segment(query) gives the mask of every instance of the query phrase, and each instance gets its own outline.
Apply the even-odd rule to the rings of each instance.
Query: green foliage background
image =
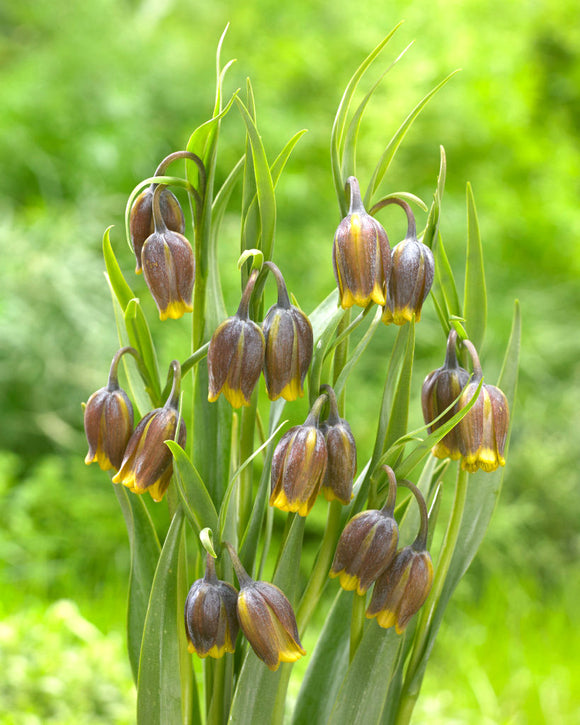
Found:
[[[111,237],[126,271],[134,265],[122,235],[125,199],[136,182],[152,173],[161,157],[185,144],[189,133],[211,113],[215,46],[226,22],[232,22],[222,56],[239,58],[228,77],[231,91],[252,76],[260,127],[271,158],[295,131],[308,127],[280,181],[275,258],[304,309],[309,311],[332,289],[331,240],[338,221],[328,155],[331,122],[344,85],[360,61],[400,19],[407,20],[391,45],[398,53],[414,38],[417,42],[383,84],[369,110],[362,133],[360,178],[367,177],[385,142],[412,106],[452,69],[463,68],[417,120],[384,183],[386,191],[409,190],[430,202],[439,165],[439,143],[446,147],[448,163],[442,230],[454,267],[460,268],[465,228],[465,181],[473,184],[485,250],[489,300],[489,331],[482,355],[490,380],[495,380],[509,328],[514,296],[521,300],[524,326],[518,407],[502,497],[485,544],[451,606],[427,676],[416,722],[573,723],[580,717],[573,684],[579,681],[577,617],[580,493],[578,446],[580,379],[580,262],[578,201],[580,192],[580,26],[573,0],[429,2],[346,2],[249,0],[244,3],[185,0],[95,0],[90,3],[24,0],[0,3],[0,473],[0,668],[9,674],[0,689],[0,723],[131,722],[131,681],[122,646],[128,550],[122,517],[105,475],[82,464],[85,449],[80,402],[104,383],[116,338],[100,248],[104,227],[116,224]],[[361,449],[367,450],[375,424],[376,394],[393,337],[385,331],[358,370],[356,401],[347,412]],[[221,236],[227,307],[236,307],[239,233],[235,199]],[[419,352],[441,365],[444,341],[429,302],[417,332]],[[232,112],[224,125],[220,167],[224,175],[238,158],[243,121]],[[165,351],[183,352],[178,324],[155,327]],[[392,242],[405,232],[399,214],[384,213]],[[418,369],[414,383],[417,396],[426,369]],[[154,306],[144,294],[146,312],[155,320]],[[77,602],[63,609],[62,598]]]

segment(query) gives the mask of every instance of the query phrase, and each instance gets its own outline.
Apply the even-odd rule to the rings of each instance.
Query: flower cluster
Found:
[[[148,491],[155,501],[160,501],[168,488],[173,471],[173,461],[171,452],[165,444],[165,440],[176,440],[182,448],[186,441],[186,427],[178,412],[181,375],[180,363],[172,360],[173,382],[171,391],[164,406],[153,410],[144,416],[133,431],[133,409],[127,395],[118,385],[117,368],[122,355],[129,353],[139,358],[138,354],[132,347],[125,347],[118,351],[112,361],[108,385],[92,395],[85,406],[84,423],[89,449],[85,462],[89,464],[96,461],[103,470],[115,469],[116,473],[112,479],[114,483],[121,483],[138,495]]]
[[[282,436],[274,452],[271,470],[271,488],[270,505],[285,511],[296,512],[301,516],[306,516],[311,510],[320,490],[328,501],[335,499],[346,505],[351,502],[354,477],[356,470],[356,445],[349,424],[339,416],[336,398],[333,389],[327,385],[323,385],[325,392],[315,401],[304,424],[293,427]],[[328,399],[329,405],[329,416],[320,424],[320,412]]]
[[[278,301],[268,312],[261,327],[249,317],[250,301],[258,276],[258,271],[254,270],[248,280],[236,314],[222,322],[215,331],[210,342],[208,353],[209,386],[208,399],[212,403],[222,393],[233,407],[249,406],[252,393],[263,370],[269,398],[275,400],[282,397],[289,402],[303,396],[303,385],[312,358],[313,348],[313,331],[307,316],[290,301],[285,283],[278,267],[271,262],[266,262],[264,266],[274,274],[278,289]]]
[[[395,475],[390,467],[384,465],[389,481],[389,491],[385,506],[380,510],[367,510],[353,517],[346,526],[339,540],[330,573],[330,577],[339,577],[341,587],[348,591],[356,589],[357,594],[364,596],[370,586],[374,583],[373,593],[367,611],[367,618],[376,617],[379,625],[385,629],[394,625],[398,634],[404,630],[412,616],[419,610],[429,594],[433,577],[433,568],[430,555],[426,549],[428,526],[428,519],[425,501],[418,488],[409,481],[400,481],[399,485],[410,488],[418,502],[421,514],[421,526],[414,543],[397,551],[399,533],[394,513],[397,485]]]
[[[238,632],[241,628],[257,656],[273,671],[277,670],[281,662],[293,662],[306,653],[300,642],[294,611],[288,599],[278,587],[267,582],[253,580],[247,573],[233,548],[226,543],[240,586],[239,593],[231,584],[217,579],[213,558],[208,553],[205,577],[193,583],[185,602],[185,627],[190,651],[195,652],[201,657],[221,658],[226,652],[234,652]]]

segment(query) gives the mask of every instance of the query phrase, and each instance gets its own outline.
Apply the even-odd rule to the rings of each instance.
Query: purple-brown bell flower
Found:
[[[205,577],[194,582],[188,594],[185,604],[185,626],[189,651],[201,657],[221,658],[226,652],[234,652],[239,626],[237,615],[237,606],[238,592],[232,585],[217,578],[213,557],[207,553]]]
[[[289,402],[303,396],[303,384],[313,355],[313,333],[311,324],[307,316],[299,309],[291,304],[283,277],[277,266],[268,260],[265,264],[275,276],[278,289],[278,301],[268,312],[262,326],[265,339],[264,375],[269,398],[275,400],[282,397]]]
[[[347,591],[356,590],[359,595],[364,595],[373,582],[387,569],[395,557],[399,536],[398,527],[393,515],[397,488],[395,475],[391,468],[385,466],[389,481],[389,493],[384,507],[380,510],[368,510],[355,515],[348,523],[343,531],[339,540],[330,572],[330,577],[339,577],[341,587]]]
[[[327,393],[329,401],[329,415],[321,426],[327,449],[327,466],[321,489],[327,501],[337,500],[346,505],[351,501],[353,493],[353,486],[357,463],[357,457],[356,444],[350,426],[347,421],[339,416],[338,408],[335,393],[331,386],[323,384],[322,389]]]
[[[179,319],[184,313],[193,311],[192,297],[195,274],[195,264],[193,251],[187,238],[181,234],[168,229],[161,212],[160,195],[165,187],[159,186],[154,190],[153,203],[154,232],[146,240],[140,253],[145,280],[159,310],[160,319]]]
[[[505,464],[504,452],[509,424],[509,409],[506,397],[500,389],[492,385],[484,384],[475,403],[458,424],[457,429],[462,458],[461,465],[464,471],[473,472],[479,469],[491,473]],[[458,407],[462,408],[471,400],[483,375],[478,355],[472,343],[464,339],[463,344],[469,351],[473,364],[473,377],[459,398]]]
[[[420,508],[421,516],[420,530],[415,541],[398,552],[390,565],[376,581],[370,603],[366,613],[369,618],[376,617],[379,625],[384,628],[389,628],[394,625],[397,633],[401,634],[414,614],[418,611],[425,601],[431,589],[433,578],[433,567],[430,555],[426,549],[428,526],[427,510],[423,497],[417,487],[407,481],[401,481],[399,485],[404,485],[411,489],[416,498]]]
[[[430,433],[440,427],[458,412],[461,406],[458,400],[460,394],[467,384],[470,378],[468,371],[459,365],[456,352],[457,334],[453,328],[448,335],[445,361],[443,366],[427,375],[423,384],[421,397],[423,413],[425,423],[430,423],[429,428]],[[462,447],[459,428],[457,425],[432,448],[433,455],[439,458],[445,458],[449,457],[456,460],[462,456]],[[456,401],[449,411],[439,421],[431,422],[452,405]]]
[[[258,273],[255,269],[250,276],[243,293],[237,313],[220,324],[214,333],[209,345],[207,360],[209,376],[209,385],[208,400],[213,403],[222,392],[232,407],[249,406],[252,393],[258,381],[263,366],[265,350],[265,341],[261,328],[249,318],[249,304]]]
[[[137,356],[137,351],[130,347],[124,347],[117,352],[112,361],[107,386],[97,391],[91,395],[85,407],[84,414],[84,426],[89,448],[85,461],[87,465],[96,461],[102,470],[118,469],[121,465],[126,447],[133,430],[133,410],[132,405],[125,391],[119,387],[117,371],[119,362],[122,355],[128,352]]]
[[[346,309],[355,305],[366,307],[371,301],[383,306],[386,301],[386,284],[390,275],[391,265],[390,247],[387,235],[380,223],[366,212],[361,197],[358,180],[352,175],[346,180],[350,191],[350,206],[348,214],[340,223],[335,234],[333,248],[333,266],[339,290],[341,306]]]
[[[135,493],[140,494],[148,491],[155,501],[161,501],[169,485],[173,471],[173,458],[165,440],[176,440],[181,447],[185,447],[186,437],[185,425],[179,414],[178,405],[180,389],[181,374],[179,362],[175,360],[171,363],[173,370],[173,383],[171,392],[165,405],[150,412],[141,420],[130,439],[119,471],[113,479],[113,483],[121,483]]]
[[[141,254],[143,246],[148,237],[155,232],[153,213],[153,197],[157,184],[151,184],[136,198],[131,208],[129,222],[130,236],[136,259],[136,274],[142,273],[142,267]],[[165,224],[170,231],[183,235],[185,230],[185,219],[179,202],[173,193],[168,188],[163,188],[160,193],[160,211]]]
[[[263,581],[255,581],[247,574],[236,553],[230,545],[226,544],[239,582],[240,588],[237,603],[238,618],[243,632],[255,653],[272,671],[276,671],[281,662],[294,662],[306,653],[300,641],[295,615],[291,604],[282,591],[274,585]]]
[[[402,207],[406,212],[408,223],[406,238],[394,247],[391,254],[392,266],[387,286],[387,298],[383,313],[382,320],[387,324],[403,325],[415,316],[415,321],[420,321],[422,306],[431,288],[434,277],[434,258],[431,249],[417,239],[415,218],[409,205],[403,200],[393,197],[384,200],[375,205],[371,211],[372,214],[384,206],[394,203]]]
[[[295,512],[304,517],[310,512],[318,495],[327,467],[327,451],[324,436],[319,426],[319,414],[326,397],[322,395],[315,402],[304,424],[293,427],[282,436],[274,452],[271,469],[271,488],[270,505],[284,511]]]

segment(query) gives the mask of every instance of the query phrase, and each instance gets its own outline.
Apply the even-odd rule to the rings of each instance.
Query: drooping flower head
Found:
[[[414,314],[417,323],[421,317],[422,306],[431,288],[434,277],[434,258],[431,249],[417,239],[415,218],[408,203],[396,197],[392,197],[383,200],[374,206],[370,213],[375,213],[378,209],[393,203],[402,207],[406,212],[408,223],[408,227],[405,239],[396,245],[392,250],[391,255],[392,265],[391,272],[387,285],[387,298],[382,319],[385,324],[393,323],[397,325],[402,325],[411,320]]]
[[[190,589],[185,604],[185,626],[189,651],[203,657],[221,658],[226,652],[234,652],[239,626],[237,615],[237,606],[238,592],[232,585],[217,578],[213,557],[208,552],[206,560],[206,570],[204,578],[197,580]]]
[[[303,517],[309,513],[316,499],[327,468],[327,451],[324,436],[319,426],[320,411],[326,399],[325,395],[317,398],[304,424],[293,427],[282,436],[274,452],[271,469],[271,488],[270,505],[284,511],[296,512]]]
[[[427,510],[423,497],[418,488],[408,481],[400,481],[399,483],[411,489],[419,505],[421,514],[421,524],[419,532],[414,542],[397,553],[391,564],[377,580],[374,587],[372,597],[366,613],[369,618],[376,617],[379,625],[384,628],[389,628],[394,625],[397,633],[402,633],[412,617],[424,603],[431,589],[433,578],[433,567],[430,555],[426,549],[428,526]]]
[[[117,352],[112,361],[107,386],[93,393],[87,402],[84,413],[84,426],[89,448],[85,461],[87,465],[96,461],[102,470],[118,469],[121,465],[126,447],[133,430],[133,410],[132,405],[125,391],[119,387],[117,371],[120,359],[125,353],[138,354],[134,348],[124,347]]]
[[[251,395],[258,381],[264,361],[265,347],[264,336],[259,326],[249,318],[249,304],[258,273],[255,269],[250,276],[245,288],[236,314],[222,322],[215,331],[209,345],[207,360],[209,376],[209,385],[208,400],[213,403],[222,392],[230,404],[235,408],[250,404]]]
[[[173,471],[173,458],[165,440],[176,440],[180,446],[184,447],[186,440],[186,427],[179,414],[178,408],[181,374],[179,362],[175,360],[171,363],[173,370],[173,383],[171,392],[165,405],[148,413],[140,422],[129,440],[120,469],[113,479],[113,483],[121,483],[135,493],[141,494],[148,491],[155,501],[161,501],[169,485]]]
[[[320,388],[325,391],[328,396],[329,404],[329,415],[321,426],[327,449],[327,466],[321,489],[327,501],[337,500],[346,505],[350,503],[353,493],[353,486],[357,463],[357,457],[356,444],[350,426],[346,420],[340,417],[335,394],[331,386],[325,384]]]
[[[330,572],[330,577],[339,577],[341,587],[347,591],[356,590],[359,595],[363,595],[377,578],[389,567],[395,556],[399,537],[398,527],[393,515],[395,503],[397,486],[394,473],[390,467],[384,465],[389,481],[389,493],[384,507],[380,510],[373,509],[361,512],[351,519],[343,531],[339,540]]]
[[[193,311],[192,296],[195,277],[195,261],[191,245],[185,236],[168,228],[163,217],[160,204],[160,195],[165,187],[159,185],[153,193],[153,208],[154,232],[146,239],[141,251],[141,259],[145,280],[158,308],[160,319],[179,319],[184,313]]]
[[[264,320],[262,327],[265,339],[264,375],[269,398],[275,400],[281,397],[289,401],[302,397],[304,380],[312,358],[313,350],[313,333],[311,324],[307,316],[299,309],[291,304],[283,277],[277,266],[268,260],[265,264],[275,276],[278,289],[278,303],[271,307]]]
[[[237,603],[238,618],[243,632],[255,653],[273,671],[277,670],[281,662],[294,662],[306,653],[300,641],[295,615],[291,604],[282,591],[274,585],[263,581],[255,581],[246,572],[233,548],[226,543],[240,586]]]
[[[459,365],[456,352],[457,332],[452,328],[448,337],[445,361],[443,366],[427,375],[423,384],[421,398],[424,422],[430,424],[428,429],[430,433],[444,424],[460,409],[458,397],[469,381],[469,372]],[[457,425],[436,444],[432,450],[433,455],[439,458],[445,458],[449,457],[457,461],[462,455],[459,428]],[[455,402],[454,406],[439,420],[432,422]]]
[[[340,223],[335,234],[333,248],[333,264],[340,295],[340,303],[343,308],[349,308],[355,305],[366,307],[371,301],[384,306],[386,299],[386,283],[390,275],[391,265],[390,247],[387,235],[380,223],[366,212],[361,197],[358,180],[352,176],[347,179],[347,186],[350,192],[350,206],[348,214]]]

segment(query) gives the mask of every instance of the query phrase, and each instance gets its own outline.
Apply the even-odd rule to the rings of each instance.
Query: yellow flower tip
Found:
[[[406,628],[408,623],[408,622],[401,626],[400,627],[399,623],[395,624],[395,630],[398,635],[402,634]]]
[[[347,574],[344,570],[339,573],[339,577],[340,584],[343,589],[347,591],[353,591],[358,588],[360,584],[360,580],[355,576]]]
[[[396,624],[396,614],[389,610],[383,610],[377,614],[377,623],[383,628],[387,629],[391,627]]]
[[[384,324],[388,325],[392,323],[393,321],[393,316],[389,307],[385,305],[381,319]]]
[[[350,500],[344,500],[344,498],[337,496],[334,490],[329,486],[322,486],[321,491],[328,502],[330,502],[334,500],[338,501],[344,505],[348,505],[355,494],[351,494]]]
[[[189,642],[188,645],[188,651],[189,653],[194,654],[196,651],[194,646],[192,642]]]
[[[291,402],[295,400],[304,395],[304,391],[301,384],[300,385],[300,380],[293,379],[283,388],[280,394],[277,398],[272,398],[272,400],[276,399],[279,397],[283,397],[286,401]]]
[[[348,289],[343,289],[339,292],[341,292],[341,297],[340,304],[343,309],[348,309],[355,305],[355,299],[350,290]]]
[[[225,397],[233,408],[239,408],[243,406],[250,406],[250,400],[246,399],[243,393],[240,389],[234,389],[230,388],[227,384],[224,384],[222,391]]]
[[[479,462],[477,456],[467,456],[462,459],[461,465],[461,469],[469,473],[473,473],[477,471],[479,466]]]
[[[142,274],[143,270],[142,271],[142,267],[138,266],[136,266],[135,270],[135,274],[138,275]]]
[[[415,311],[407,307],[395,309],[393,317],[394,324],[401,326],[412,320]],[[416,316],[416,322],[418,319]]]
[[[178,300],[170,303],[164,310],[160,310],[159,316],[162,321],[169,319],[179,319],[186,313],[193,312],[193,306],[182,300]]]
[[[376,282],[374,286],[373,290],[369,298],[379,306],[384,306],[386,302],[386,297],[382,285]],[[369,299],[366,299],[361,306],[365,307],[368,303]]]
[[[312,507],[307,500],[303,502],[298,500],[293,501],[289,501],[283,489],[278,492],[273,492],[269,501],[270,506],[277,508],[282,511],[297,513],[302,517],[307,516]]]

